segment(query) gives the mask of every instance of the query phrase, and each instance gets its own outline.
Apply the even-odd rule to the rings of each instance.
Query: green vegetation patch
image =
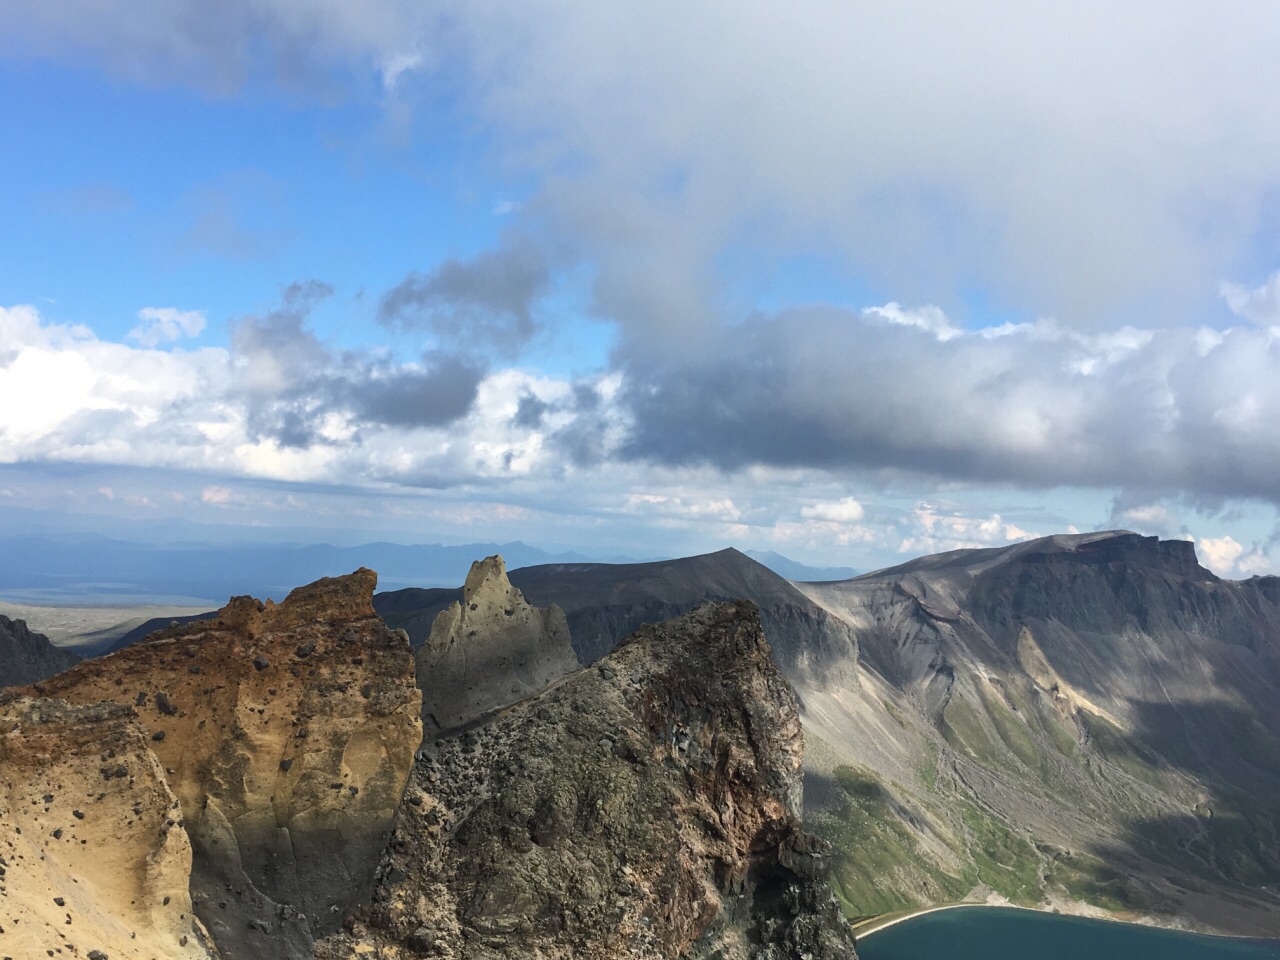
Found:
[[[880,781],[873,775],[844,765],[833,771],[842,793],[838,803],[815,816],[807,825],[833,845],[833,878],[836,892],[847,917],[865,917],[926,904],[946,902],[962,896],[972,886],[962,878],[949,876],[936,868],[920,849],[916,839],[899,818],[896,806]]]
[[[999,821],[967,801],[955,801],[967,830],[967,849],[973,863],[974,880],[985,884],[1014,903],[1028,905],[1038,904],[1042,898],[1041,866],[1044,860],[1032,844]]]

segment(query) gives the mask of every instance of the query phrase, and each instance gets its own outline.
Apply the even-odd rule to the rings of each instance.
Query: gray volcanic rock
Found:
[[[579,670],[544,692],[427,747],[413,773],[371,904],[316,949],[320,960],[355,960],[359,957],[584,960],[619,957],[787,960],[851,960],[855,942],[830,893],[827,845],[803,831],[799,818],[803,744],[796,697],[773,663],[754,604],[709,605],[672,622],[644,628],[594,666]]]
[[[1280,935],[1280,846],[1280,637],[1280,591],[1274,578],[1227,582],[1198,565],[1193,544],[1119,532],[1048,537],[997,549],[953,551],[837,583],[799,584],[807,595],[856,631],[867,697],[841,687],[803,688],[808,735],[828,746],[826,766],[810,770],[819,826],[837,845],[837,877],[847,868],[846,902],[854,913],[954,898],[991,889],[1020,903],[1086,903],[1236,933]],[[896,900],[859,884],[863,864],[892,861],[900,881]],[[891,822],[893,830],[878,834],[879,851],[858,837],[858,824]]]
[[[422,710],[424,726],[428,737],[460,727],[488,713],[537,693],[579,666],[569,639],[569,631],[563,611],[554,605],[542,610],[533,606],[509,582],[501,555],[474,562],[463,587],[463,597],[436,615],[429,637],[416,654],[416,672],[420,688],[424,691]]]
[[[73,653],[56,647],[44,635],[31,632],[24,620],[14,620],[0,614],[0,687],[24,685],[42,680],[69,668],[81,659]]]
[[[194,909],[222,952],[235,960],[302,960],[311,956],[314,936],[336,929],[346,910],[369,894],[378,857],[388,836],[421,739],[420,694],[414,683],[412,652],[404,634],[387,628],[371,609],[376,573],[363,569],[344,577],[327,578],[294,590],[280,605],[237,596],[213,619],[176,627],[106,657],[88,661],[26,691],[86,705],[110,700],[137,710],[178,802],[194,851],[191,888]],[[103,751],[103,778],[115,769]]]

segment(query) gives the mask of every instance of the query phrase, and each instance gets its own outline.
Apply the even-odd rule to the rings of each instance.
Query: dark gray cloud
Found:
[[[553,407],[532,393],[525,393],[519,399],[516,412],[512,421],[515,426],[526,429],[536,429],[541,425],[544,417]]]
[[[1072,485],[1253,497],[1280,503],[1280,376],[1280,347],[1267,331],[1241,327],[1222,334],[1192,330],[1136,331],[1085,337],[1046,323],[986,334],[936,335],[918,327],[835,309],[810,309],[757,318],[725,331],[710,348],[681,362],[629,364],[622,402],[633,423],[621,455],[671,465],[710,464],[730,471],[758,464],[834,471],[871,470],[1043,488]]]
[[[447,425],[466,415],[474,404],[484,366],[449,352],[428,352],[415,364],[398,364],[362,351],[334,351],[322,343],[305,323],[311,310],[334,292],[331,285],[311,280],[286,287],[279,307],[263,316],[245,318],[233,329],[232,348],[240,373],[248,414],[248,429],[252,438],[268,437],[290,449],[337,442],[321,434],[326,416],[337,411],[361,424],[394,427],[435,427]]]
[[[363,419],[388,426],[415,427],[443,426],[466,415],[475,401],[483,369],[458,356],[445,353],[425,354],[421,368],[388,371],[366,367],[360,376],[347,376],[343,397]]]
[[[531,242],[512,241],[494,250],[484,252],[469,260],[448,259],[428,273],[413,272],[382,297],[378,317],[385,326],[401,329],[418,329],[428,332],[441,343],[476,348],[489,346],[510,354],[529,341],[537,329],[532,308],[549,283],[549,266],[542,252]]]

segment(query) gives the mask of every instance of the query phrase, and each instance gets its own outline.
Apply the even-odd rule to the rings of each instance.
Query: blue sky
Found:
[[[1280,483],[1280,145],[1274,97],[1280,19],[1256,4],[1141,3],[1083,8],[848,4],[655,4],[631,11],[586,3],[423,5],[397,0],[334,4],[57,1],[0,10],[0,242],[0,507],[82,517],[87,525],[171,518],[325,537],[460,541],[516,539],[604,554],[661,555],[734,545],[867,569],[931,550],[1116,526],[1197,540],[1202,557],[1227,576],[1273,572]]]

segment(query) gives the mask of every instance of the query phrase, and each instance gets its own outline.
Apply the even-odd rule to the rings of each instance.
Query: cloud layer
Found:
[[[901,302],[938,303],[953,313],[973,288],[998,305],[1097,325],[1140,308],[1144,324],[1183,322],[1208,303],[1222,277],[1257,278],[1277,265],[1258,261],[1255,241],[1280,223],[1275,197],[1280,159],[1271,91],[1280,83],[1280,9],[1242,0],[1208,6],[1191,0],[1019,5],[992,0],[958,6],[809,0],[781,9],[766,3],[655,3],[617,8],[583,0],[535,0],[514,6],[487,0],[426,5],[409,0],[299,4],[278,0],[234,0],[212,6],[192,0],[62,0],[57,3],[0,5],[0,52],[96,62],[136,80],[184,81],[226,92],[262,75],[321,97],[381,98],[375,80],[411,109],[421,90],[445,91],[494,143],[508,169],[539,184],[526,212],[554,221],[600,269],[600,302],[615,320],[652,325],[706,321],[689,310],[715,302],[709,274],[729,248],[744,248],[763,265],[808,249],[836,255]],[[425,281],[429,296],[449,286],[447,270]],[[659,305],[686,315],[656,316]]]
[[[323,283],[287,287],[277,310],[236,323],[229,349],[168,350],[100,341],[89,330],[45,324],[30,306],[0,312],[0,398],[11,412],[0,425],[0,459],[11,461],[45,458],[182,466],[320,481],[455,484],[639,462],[674,468],[709,467],[731,474],[758,467],[815,470],[837,476],[913,476],[920,480],[1005,484],[1044,489],[1066,485],[1280,502],[1280,329],[1241,325],[1224,330],[1124,328],[1109,334],[1078,334],[1047,321],[961,332],[933,307],[915,324],[900,307],[856,311],[816,307],[757,317],[719,334],[702,349],[663,362],[622,360],[617,371],[591,380],[543,379],[513,368],[490,370],[475,355],[431,350],[409,363],[372,351],[339,350],[324,344],[307,326],[308,312],[331,292]],[[857,522],[863,505],[852,499],[810,509],[809,519]],[[152,309],[161,324],[188,314]],[[1148,517],[1126,507],[1119,519]]]
[[[310,312],[333,292],[315,281],[286,288],[276,309],[236,321],[228,348],[198,347],[203,312],[147,306],[125,344],[101,340],[88,328],[48,323],[29,305],[0,309],[0,461],[127,464],[392,491],[503,487],[533,502],[569,485],[602,512],[733,530],[765,523],[779,542],[859,542],[888,528],[860,486],[914,483],[922,498],[946,484],[1118,490],[1114,519],[1171,536],[1187,532],[1162,498],[1280,504],[1280,272],[1280,152],[1273,92],[1280,84],[1280,9],[1252,2],[1032,5],[851,2],[648,4],[623,7],[584,0],[290,2],[286,0],[66,0],[0,6],[0,55],[52,58],[148,84],[180,83],[233,100],[277,83],[312,103],[358,102],[425,129],[445,118],[494,165],[478,190],[499,196],[507,231],[491,249],[422,264],[381,296],[368,341],[419,342],[413,354],[327,343],[309,325]],[[1030,531],[1008,511],[945,509],[928,499],[894,529],[904,549],[1002,542]],[[596,317],[617,335],[606,364],[577,376],[544,376],[521,361],[555,317],[552,305],[579,323]],[[1262,553],[1225,535],[1201,540],[1220,568],[1245,571]],[[781,499],[798,476],[807,496],[767,510],[736,489],[764,483]]]

